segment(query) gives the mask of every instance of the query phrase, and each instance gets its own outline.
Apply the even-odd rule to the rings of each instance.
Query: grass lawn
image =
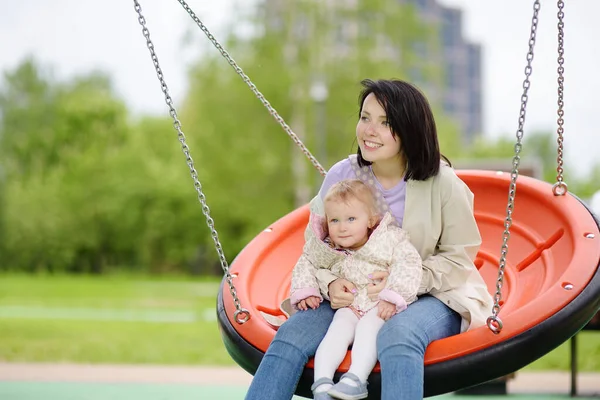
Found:
[[[219,282],[215,280],[113,276],[97,277],[0,275],[0,361],[38,362],[119,363],[128,364],[171,364],[222,365],[233,364],[222,343],[216,320],[215,305]],[[600,332],[581,332],[578,337],[580,371],[600,371]],[[569,366],[569,345],[566,343],[526,368],[530,370],[567,370]]]
[[[189,364],[227,365],[233,363],[225,350],[217,327],[215,307],[218,281],[181,279],[137,278],[119,276],[99,277],[42,276],[0,275],[0,361],[106,363]]]

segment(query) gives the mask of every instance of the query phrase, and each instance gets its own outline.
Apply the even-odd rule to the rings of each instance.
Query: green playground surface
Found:
[[[100,383],[65,382],[0,382],[0,399],[9,400],[138,400],[243,400],[247,387],[238,385],[222,386],[215,386],[176,384],[140,384],[120,383],[116,384]],[[499,399],[514,400],[549,400],[570,399],[569,395],[533,394],[511,394],[504,396],[480,396],[447,394],[433,397],[429,399],[442,400],[468,400]],[[577,397],[581,400],[592,399],[594,397]],[[295,396],[294,400],[304,399]]]

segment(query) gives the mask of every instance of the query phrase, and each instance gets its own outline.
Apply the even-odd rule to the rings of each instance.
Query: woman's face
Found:
[[[401,144],[399,138],[394,135],[388,122],[384,108],[380,104],[375,96],[372,92],[364,100],[360,118],[356,128],[356,133],[358,144],[360,148],[362,156],[366,161],[373,162],[388,160],[399,156]]]

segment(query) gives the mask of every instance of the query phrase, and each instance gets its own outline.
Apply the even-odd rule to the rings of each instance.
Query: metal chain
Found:
[[[564,90],[564,11],[563,13],[564,3],[562,0],[558,0],[558,11],[557,15],[558,19],[558,66],[557,70],[558,76],[557,80],[558,84],[558,106],[557,113],[558,117],[557,122],[558,126],[557,131],[558,138],[557,139],[558,148],[557,165],[557,181],[552,188],[554,196],[562,196],[566,194],[568,190],[568,186],[563,179],[563,154],[564,112],[563,108],[564,104],[563,100]]]
[[[238,65],[197,16],[184,0],[177,0],[205,34],[207,37],[236,72],[250,88],[254,94],[261,102],[294,142],[302,151],[323,177],[326,175],[326,171],[287,124],[250,79]]]
[[[512,214],[514,209],[514,205],[518,174],[518,169],[520,162],[520,154],[522,147],[523,132],[526,114],[526,110],[528,99],[528,93],[530,86],[530,78],[532,71],[532,63],[534,56],[534,51],[538,22],[538,16],[540,8],[540,0],[535,0],[533,6],[533,14],[529,42],[529,49],[526,57],[527,63],[525,70],[525,78],[523,82],[523,92],[521,98],[521,106],[518,121],[518,128],[516,133],[517,141],[514,148],[514,156],[512,162],[512,167],[511,178],[508,195],[508,202],[506,210],[506,218],[504,224],[503,240],[499,265],[498,276],[496,282],[496,292],[494,296],[494,303],[491,316],[487,318],[487,326],[494,334],[499,334],[503,328],[503,324],[501,320],[498,316],[501,308],[500,303],[502,299],[502,290],[504,279],[504,273],[506,265],[506,259],[508,252],[508,243],[510,236],[510,228],[512,225]]]
[[[155,51],[153,43],[150,38],[150,33],[147,27],[139,2],[134,0],[134,8],[138,15],[138,21],[142,28],[142,32],[145,38],[148,49],[164,94],[166,103],[169,108],[169,113],[174,121],[173,125],[176,130],[191,176],[193,180],[198,199],[202,207],[202,211],[205,217],[223,270],[236,308],[234,315],[234,319],[238,324],[242,324],[249,320],[250,314],[247,309],[242,308],[233,283],[233,277],[229,272],[229,267],[220,242],[217,231],[204,195],[200,181],[183,132],[181,123],[179,120],[162,71],[160,67],[158,58]]]

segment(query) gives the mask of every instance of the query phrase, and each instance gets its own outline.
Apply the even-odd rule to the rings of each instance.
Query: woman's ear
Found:
[[[369,222],[368,227],[371,229],[375,227],[379,222],[380,219],[378,215],[373,213],[369,219]]]

